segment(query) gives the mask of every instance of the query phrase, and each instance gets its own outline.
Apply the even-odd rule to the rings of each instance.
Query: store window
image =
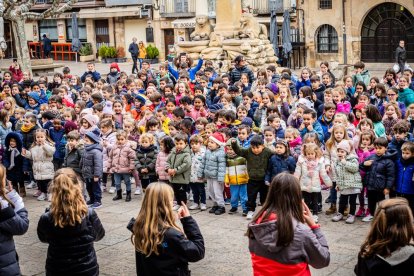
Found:
[[[86,24],[86,19],[84,19],[78,18],[78,22],[79,38],[81,42],[85,42],[87,41]],[[72,40],[72,19],[67,19],[66,22],[66,28],[67,40],[70,41]]]
[[[319,0],[319,8],[322,9],[332,9],[332,0]]]
[[[39,26],[39,30],[40,38],[42,38],[43,34],[47,34],[48,38],[53,41],[57,41],[58,39],[57,20],[53,19],[48,19],[44,20],[38,21]]]

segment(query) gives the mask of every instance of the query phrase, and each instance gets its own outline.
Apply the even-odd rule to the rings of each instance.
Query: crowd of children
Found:
[[[72,168],[85,183],[84,195],[94,209],[102,206],[102,194],[107,191],[115,194],[113,200],[132,200],[132,195],[140,195],[152,183],[158,181],[168,183],[173,188],[177,211],[181,204],[190,201],[189,210],[206,210],[208,197],[214,202],[208,212],[220,215],[226,212],[225,205],[231,205],[230,214],[236,214],[240,205],[242,214],[252,220],[258,202],[264,204],[269,185],[274,177],[283,172],[291,173],[299,179],[303,198],[309,207],[316,221],[322,210],[322,190],[329,189],[327,214],[336,222],[346,218],[346,223],[353,223],[356,217],[362,217],[363,221],[371,221],[378,202],[387,197],[404,197],[409,201],[410,207],[414,209],[414,145],[412,141],[414,102],[414,87],[413,72],[408,68],[398,75],[388,69],[383,79],[371,77],[361,61],[354,65],[355,73],[335,81],[327,62],[321,63],[321,71],[316,73],[305,67],[298,78],[290,70],[268,66],[254,74],[241,58],[237,58],[228,73],[217,74],[211,62],[200,59],[196,67],[191,67],[193,61],[185,55],[180,55],[176,62],[177,68],[169,64],[162,64],[155,71],[144,61],[141,69],[135,76],[120,72],[117,64],[111,64],[107,80],[97,72],[93,63],[87,64],[87,71],[81,77],[70,74],[69,68],[64,68],[64,74],[56,73],[51,81],[44,75],[34,82],[27,73],[18,81],[11,72],[5,72],[2,84],[0,119],[0,152],[7,171],[7,178],[22,195],[26,195],[26,188],[38,188],[34,195],[39,200],[48,200],[48,184],[56,171],[62,167]]]

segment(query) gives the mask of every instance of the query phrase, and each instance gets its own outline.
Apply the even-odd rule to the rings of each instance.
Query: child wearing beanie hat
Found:
[[[218,132],[214,132],[209,138],[206,152],[197,173],[197,177],[201,179],[205,178],[207,181],[207,189],[210,196],[214,203],[212,209],[208,212],[216,215],[220,215],[225,213],[225,204],[223,195],[224,187],[224,181],[226,169],[226,159],[225,155],[224,148],[226,142],[223,134]]]
[[[334,170],[336,177],[337,190],[341,193],[340,197],[338,213],[332,218],[332,221],[337,222],[343,219],[346,206],[349,202],[350,208],[349,214],[345,222],[351,224],[355,222],[356,199],[362,188],[362,183],[361,176],[359,172],[359,165],[358,158],[355,153],[351,143],[349,140],[342,140],[337,146],[337,159],[334,165]]]

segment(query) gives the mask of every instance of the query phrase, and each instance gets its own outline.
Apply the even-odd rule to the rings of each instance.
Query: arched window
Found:
[[[332,0],[319,0],[319,9],[332,9]]]
[[[317,30],[316,32],[317,50],[318,53],[337,53],[338,51],[338,35],[335,29],[335,28],[330,25],[324,24],[326,25],[321,25]]]

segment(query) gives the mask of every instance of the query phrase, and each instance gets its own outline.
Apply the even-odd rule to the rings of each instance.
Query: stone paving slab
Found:
[[[248,249],[248,239],[244,236],[248,222],[240,213],[233,215],[225,214],[218,216],[199,211],[192,211],[193,217],[197,220],[205,240],[206,254],[203,260],[190,266],[193,275],[252,275],[251,261]],[[137,215],[141,204],[142,196],[134,196],[131,202],[127,203],[123,201],[113,202],[110,194],[104,192],[103,207],[96,211],[102,222],[106,231],[105,237],[95,244],[100,270],[100,275],[135,275],[135,259],[134,250],[130,240],[131,234],[126,228],[130,218]],[[329,244],[331,253],[331,262],[329,267],[319,270],[311,269],[312,275],[323,276],[327,275],[344,276],[353,275],[353,269],[356,263],[359,248],[368,230],[368,225],[358,220],[354,225],[347,225],[344,221],[336,223],[330,221],[330,217],[320,214],[320,224]],[[47,251],[47,245],[40,242],[37,237],[36,229],[39,218],[49,203],[45,202],[39,202],[29,195],[24,201],[29,211],[30,225],[29,230],[25,235],[15,238],[17,250],[23,275],[45,275],[44,267]]]

